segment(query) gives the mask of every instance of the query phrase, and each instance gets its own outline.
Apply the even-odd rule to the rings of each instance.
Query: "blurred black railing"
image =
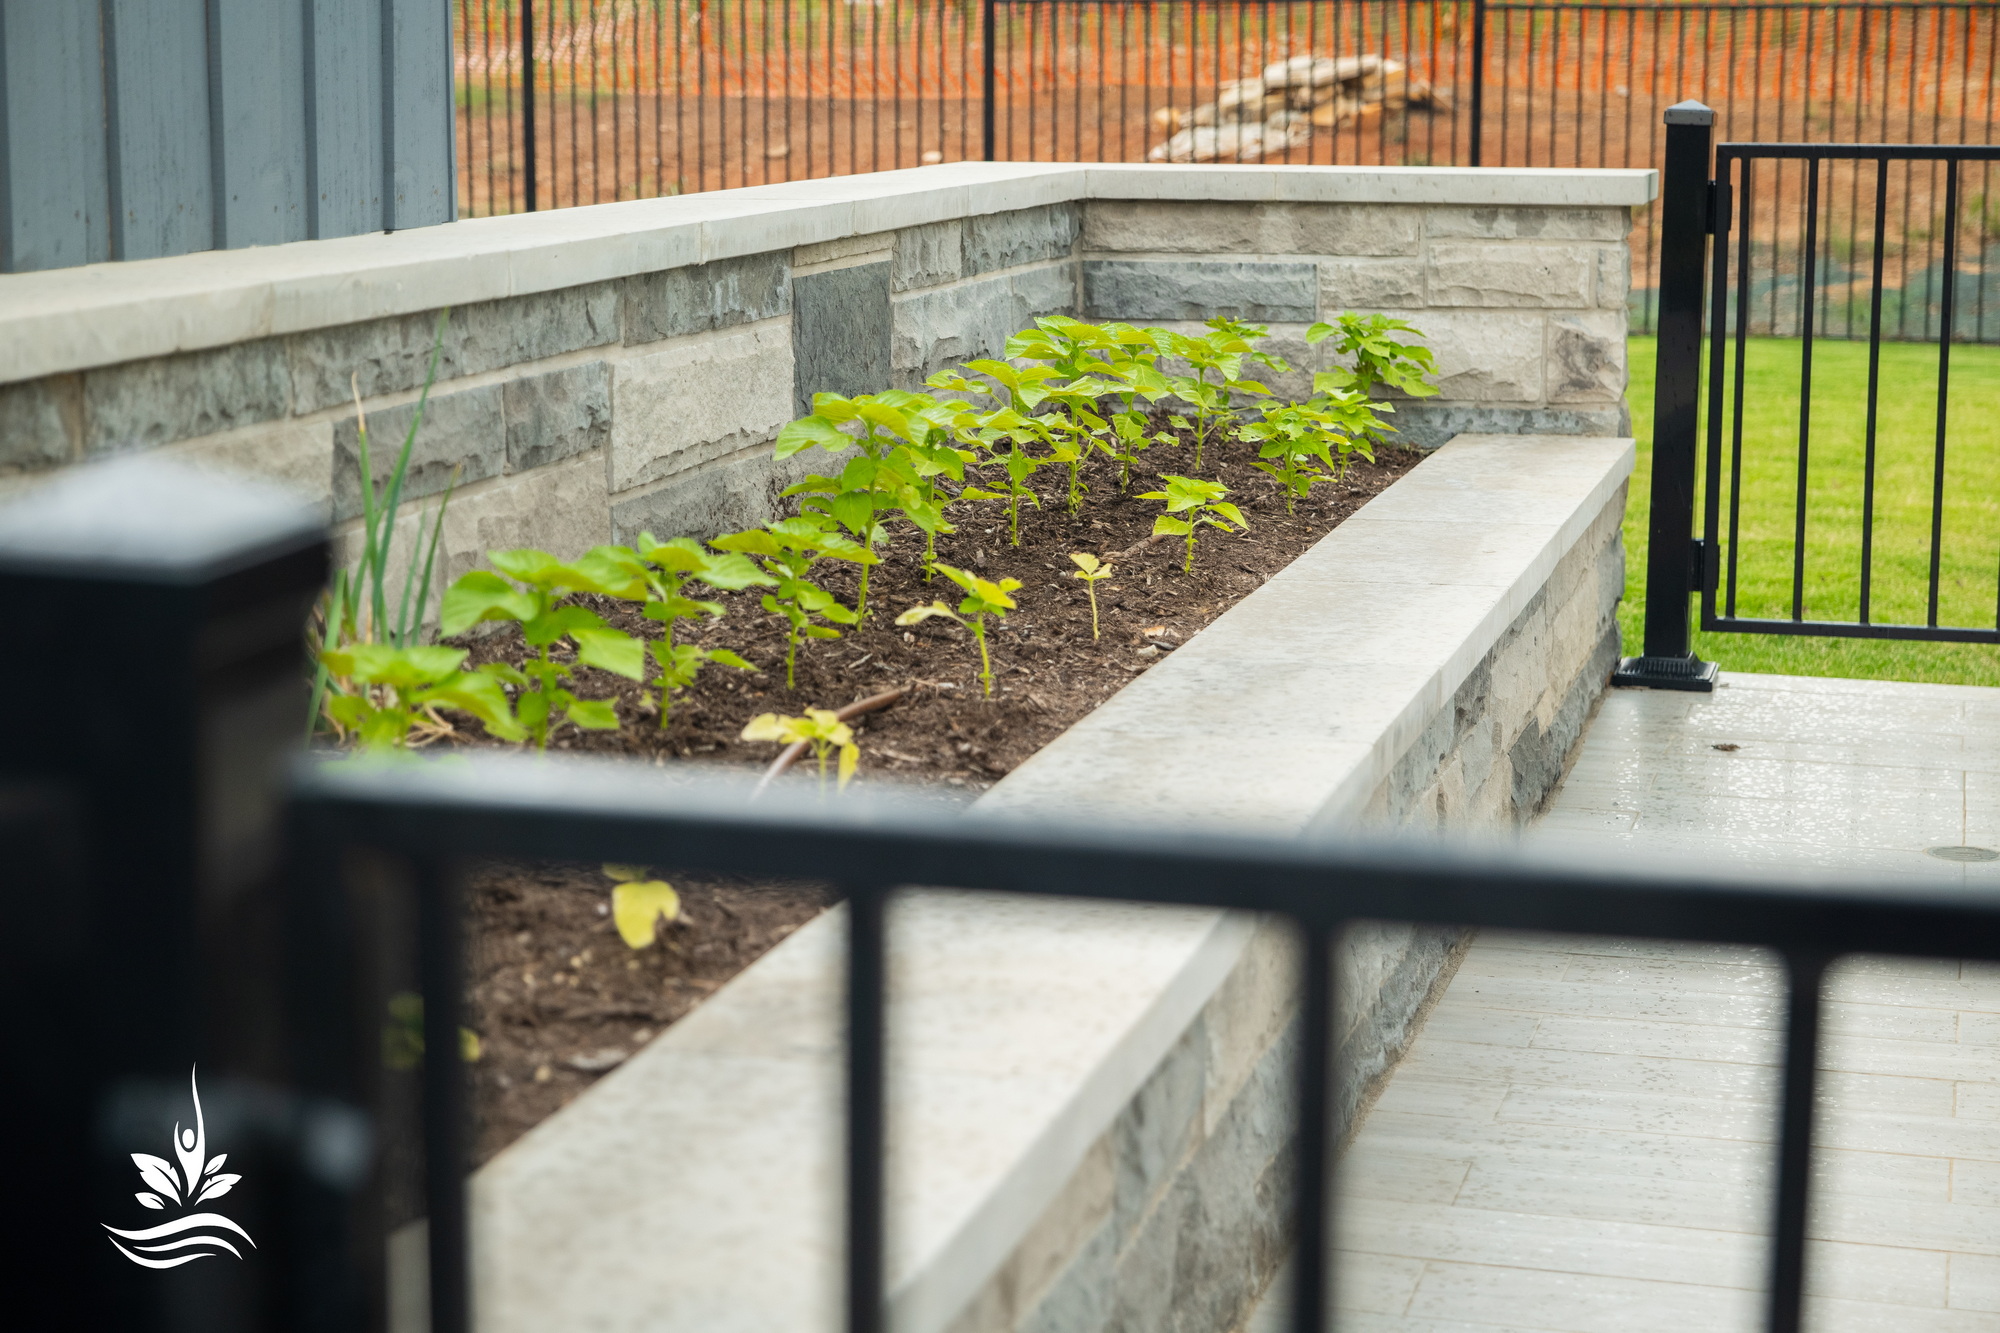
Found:
[[[888,1333],[883,1277],[887,987],[886,921],[902,884],[1211,907],[1279,914],[1296,922],[1302,944],[1301,1052],[1295,1085],[1293,1330],[1311,1333],[1330,1327],[1334,1195],[1328,1171],[1343,1128],[1335,1122],[1334,957],[1346,924],[1374,919],[1759,945],[1783,957],[1789,976],[1765,1327],[1771,1333],[1800,1329],[1821,987],[1827,963],[1846,952],[2000,958],[2000,901],[1975,889],[1775,884],[1667,873],[1639,866],[1586,866],[1343,838],[1305,841],[969,817],[922,806],[872,802],[752,804],[747,784],[679,784],[643,769],[492,759],[424,768],[321,767],[304,774],[295,796],[301,852],[316,866],[333,866],[362,853],[408,863],[421,892],[446,905],[425,915],[440,923],[458,911],[453,866],[466,857],[620,861],[839,885],[847,902],[847,1330]],[[464,1188],[448,1168],[430,1186],[432,1333],[464,1333],[463,1226]],[[455,1092],[426,1108],[428,1151],[464,1161],[463,1112]],[[459,980],[452,965],[425,971],[426,1018],[447,1035]],[[337,895],[322,897],[318,921],[332,936],[342,935]]]
[[[2000,88],[2000,6],[1993,3],[1493,3],[1459,0],[455,0],[461,212],[467,217],[965,160],[1192,160],[1367,164],[1616,167],[1659,165],[1663,108],[1690,96],[1716,109],[1720,136],[1745,140],[1992,143]],[[1636,218],[1632,307],[1635,329],[1653,331],[1657,311],[1656,208]],[[2000,230],[2000,211],[1981,200],[1976,217],[1981,265]],[[1283,90],[1251,84],[1285,61],[1296,62]]]

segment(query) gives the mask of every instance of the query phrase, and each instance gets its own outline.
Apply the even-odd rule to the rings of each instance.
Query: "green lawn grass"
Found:
[[[1881,350],[1871,617],[1875,622],[1923,623],[1926,615],[1938,348],[1933,344],[1890,344]],[[1993,627],[2000,593],[2000,347],[1955,344],[1951,353],[1939,615],[1939,624]],[[1854,621],[1858,611],[1868,350],[1865,343],[1815,342],[1808,470],[1804,616],[1809,619]],[[1800,342],[1795,339],[1752,339],[1745,367],[1743,469],[1737,615],[1790,619],[1800,404]],[[1696,632],[1695,652],[1729,670],[2000,686],[2000,646]],[[1639,453],[1626,518],[1627,587],[1619,618],[1627,654],[1638,654],[1642,637],[1656,340],[1633,336],[1628,396]],[[1725,452],[1732,403],[1725,397]],[[1729,495],[1722,495],[1725,539]]]

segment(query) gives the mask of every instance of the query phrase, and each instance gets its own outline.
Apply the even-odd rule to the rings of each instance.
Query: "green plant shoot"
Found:
[[[1112,566],[1102,562],[1093,554],[1085,552],[1070,553],[1070,558],[1079,568],[1069,576],[1085,582],[1091,612],[1093,640],[1098,640],[1100,636],[1098,607],[1095,595],[1095,584],[1112,576],[1113,572]]]
[[[1404,332],[1421,338],[1422,333],[1406,321],[1378,314],[1363,315],[1345,311],[1332,322],[1315,323],[1306,332],[1307,343],[1315,345],[1336,334],[1335,353],[1353,358],[1353,369],[1340,367],[1314,375],[1315,390],[1351,389],[1371,398],[1378,384],[1416,398],[1435,395],[1439,389],[1427,379],[1436,373],[1434,355],[1427,346],[1397,340],[1393,335]]]
[[[1291,369],[1282,359],[1256,350],[1253,341],[1269,336],[1266,328],[1222,318],[1207,320],[1211,333],[1197,337],[1166,330],[1149,330],[1160,352],[1178,358],[1190,368],[1192,375],[1166,375],[1174,396],[1191,406],[1194,419],[1195,467],[1202,467],[1205,443],[1235,415],[1235,394],[1269,397],[1272,391],[1260,382],[1242,377],[1246,360],[1278,372]]]
[[[771,523],[764,528],[726,535],[710,543],[719,551],[743,553],[754,558],[776,582],[772,592],[763,595],[761,603],[766,611],[781,618],[787,625],[786,689],[796,689],[795,675],[797,652],[804,639],[839,639],[840,633],[832,624],[852,626],[860,616],[808,577],[814,565],[824,559],[844,560],[867,568],[879,559],[865,547],[832,530],[817,516],[803,516]],[[815,624],[815,618],[833,622],[828,625]]]
[[[423,626],[432,590],[436,556],[444,519],[458,475],[455,469],[435,507],[419,515],[412,556],[406,560],[403,583],[395,616],[388,612],[387,577],[395,534],[395,521],[418,432],[438,369],[449,308],[439,312],[425,377],[406,437],[382,489],[378,491],[357,372],[349,377],[356,407],[358,482],[362,504],[361,552],[353,569],[339,569],[320,609],[318,642],[310,644],[316,658],[320,649],[358,643],[382,643],[397,647],[413,645]],[[307,740],[318,726],[327,692],[335,679],[322,664],[316,670],[307,725]]]
[[[1294,513],[1296,501],[1306,497],[1316,482],[1341,480],[1355,452],[1373,461],[1374,456],[1368,440],[1380,423],[1374,405],[1357,393],[1323,394],[1304,404],[1285,404],[1265,407],[1261,419],[1238,428],[1238,438],[1257,445],[1259,457],[1251,465],[1273,477],[1285,490],[1287,514]]]
[[[744,555],[709,551],[693,538],[678,537],[662,542],[648,532],[641,532],[634,547],[604,546],[594,548],[583,563],[599,569],[612,568],[641,588],[642,616],[663,625],[662,638],[647,643],[647,650],[661,670],[658,726],[668,728],[673,697],[693,685],[702,667],[710,663],[742,670],[756,670],[754,666],[729,649],[708,649],[676,642],[676,625],[703,616],[720,619],[725,610],[719,603],[690,596],[687,585],[695,580],[729,592],[757,585],[774,586],[776,582]]]
[[[829,392],[814,395],[814,413],[782,427],[776,442],[775,456],[782,460],[815,445],[832,453],[858,447],[859,456],[847,462],[838,477],[813,475],[782,492],[786,497],[803,495],[802,514],[814,514],[844,530],[871,552],[884,536],[876,515],[895,506],[897,498],[917,487],[919,480],[903,451],[923,434],[903,408],[924,406],[929,400],[910,394],[865,395],[851,398]],[[855,613],[866,616],[870,565],[861,565]]]
[[[445,706],[471,714],[494,736],[515,742],[527,735],[515,719],[501,685],[489,675],[460,670],[467,653],[460,649],[435,646],[394,647],[384,644],[353,643],[345,647],[322,649],[320,662],[341,688],[326,701],[330,718],[368,750],[408,748],[413,730],[423,728],[430,738],[450,730],[436,716],[434,709]]]
[[[614,882],[611,905],[613,921],[622,940],[635,951],[655,944],[659,925],[677,920],[680,913],[680,898],[670,884],[653,876],[646,867],[604,863],[602,872]]]
[[[1186,553],[1184,572],[1192,572],[1197,537],[1200,527],[1213,526],[1225,532],[1247,531],[1248,523],[1237,507],[1224,499],[1230,492],[1223,483],[1175,475],[1163,475],[1167,490],[1144,493],[1138,498],[1165,501],[1167,512],[1156,518],[1153,533],[1184,536]]]
[[[804,716],[792,717],[769,713],[754,718],[742,731],[740,739],[753,742],[774,742],[789,745],[803,742],[812,748],[817,765],[820,789],[824,793],[829,758],[838,751],[838,788],[844,789],[853,776],[860,758],[860,750],[854,739],[852,729],[831,710],[808,708]]]
[[[997,489],[967,487],[960,498],[1005,500],[1008,505],[1010,544],[1020,546],[1019,513],[1023,498],[1039,506],[1039,498],[1026,484],[1029,477],[1050,459],[1033,457],[1024,446],[1032,442],[1049,442],[1050,426],[1036,415],[1036,409],[1051,395],[1050,381],[1059,377],[1059,372],[1047,366],[1018,368],[1000,360],[976,359],[965,363],[964,369],[987,376],[1007,392],[1008,405],[976,416],[960,436],[988,452],[1001,468],[1004,480]],[[929,378],[931,387],[960,392],[989,393],[988,387],[947,370]]]
[[[1004,621],[1007,612],[1017,608],[1011,594],[1023,585],[1013,577],[991,582],[963,570],[940,564],[936,567],[967,593],[955,612],[942,601],[912,608],[897,617],[896,625],[910,626],[934,617],[946,618],[971,629],[979,650],[981,668],[979,677],[986,697],[992,697],[994,680],[987,643],[986,620],[990,616]]]
[[[441,631],[451,637],[487,620],[518,622],[525,640],[539,655],[523,670],[495,662],[480,670],[516,688],[516,713],[540,749],[546,749],[551,732],[563,720],[583,729],[615,730],[619,726],[613,702],[582,700],[566,687],[575,666],[555,660],[551,649],[566,638],[575,646],[576,664],[594,666],[634,680],[644,680],[645,649],[640,640],[609,627],[602,617],[584,607],[559,604],[573,593],[594,593],[630,599],[643,592],[626,571],[597,556],[566,565],[545,551],[528,548],[487,553],[498,572],[477,569],[463,576],[444,594]]]

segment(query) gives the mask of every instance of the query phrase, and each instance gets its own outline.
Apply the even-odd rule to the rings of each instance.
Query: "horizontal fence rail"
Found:
[[[2000,60],[2000,5],[1989,3],[1516,4],[1450,0],[455,0],[460,210],[469,217],[965,160],[1175,161],[1592,167],[1657,166],[1661,156],[1660,111],[1690,96],[1715,107],[1722,138],[1991,144]],[[1655,207],[1634,219],[1633,327],[1653,331],[1658,291]],[[1974,325],[1966,336],[1993,339],[1991,323]]]
[[[1716,148],[1714,230],[1709,267],[1704,544],[1719,555],[1717,571],[1702,584],[1702,627],[1720,631],[2000,643],[2000,581],[1995,578],[1991,524],[1980,520],[1992,498],[1969,486],[1958,452],[1978,447],[1962,435],[1954,448],[1951,394],[1952,344],[1991,340],[2000,320],[2000,255],[1990,190],[2000,146],[1724,143]],[[1799,387],[1790,497],[1779,496],[1745,467],[1745,416],[1758,409],[1748,376],[1753,360],[1795,357]],[[1853,423],[1815,422],[1814,347],[1826,337],[1868,342],[1867,378],[1858,457],[1850,459],[1827,435]],[[1919,441],[1881,429],[1885,397],[1931,402],[1929,436]],[[1877,559],[1878,539],[1886,528],[1924,524],[1925,567]],[[1789,560],[1788,605],[1746,586],[1746,553],[1752,561]],[[1885,377],[1881,344],[1897,338],[1934,344],[1933,364]],[[1772,511],[1789,498],[1789,543],[1771,533],[1750,537],[1745,509]],[[1796,340],[1796,348],[1751,343],[1756,333]],[[1842,492],[1859,497],[1859,513],[1847,514]],[[1954,612],[1981,623],[1949,624]]]
[[[747,784],[686,782],[616,764],[552,764],[484,755],[454,764],[373,770],[340,764],[304,769],[293,794],[296,853],[310,878],[360,852],[408,859],[425,895],[450,903],[451,863],[481,856],[617,861],[836,883],[848,898],[847,1326],[851,1333],[887,1333],[883,1286],[887,919],[898,886],[915,885],[1218,907],[1286,915],[1299,925],[1304,943],[1302,1052],[1297,1087],[1295,1333],[1327,1328],[1332,1198],[1327,1176],[1340,1127],[1332,1125],[1334,943],[1347,922],[1381,920],[1682,939],[1769,947],[1787,960],[1790,982],[1765,1328],[1790,1333],[1800,1328],[1821,978],[1829,961],[1847,952],[2000,959],[2000,900],[1967,887],[1742,881],[1622,865],[1601,867],[1352,839],[1306,841],[1012,822],[850,797],[836,804],[779,798],[752,805]],[[430,1178],[432,1331],[459,1333],[465,1328],[463,1191],[454,1176],[465,1157],[461,1092],[431,1088],[423,1109]],[[456,971],[439,946],[422,951],[426,1029],[442,1039],[452,1032]],[[448,909],[418,913],[441,936]]]

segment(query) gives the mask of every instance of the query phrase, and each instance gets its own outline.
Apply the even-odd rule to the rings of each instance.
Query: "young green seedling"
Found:
[[[866,568],[879,560],[870,550],[829,528],[817,517],[803,516],[774,522],[763,528],[722,536],[710,543],[715,549],[751,555],[775,581],[774,590],[760,599],[765,610],[783,619],[787,624],[786,689],[794,689],[797,652],[804,639],[839,639],[840,630],[814,623],[815,618],[850,627],[860,619],[857,613],[807,577],[814,565],[824,559],[844,560]]]
[[[831,392],[815,394],[813,414],[789,423],[778,434],[775,455],[781,460],[815,445],[831,453],[858,447],[859,456],[848,461],[838,477],[814,475],[782,492],[786,497],[804,495],[802,514],[815,515],[845,530],[871,553],[884,535],[877,515],[896,506],[897,499],[918,488],[919,479],[905,451],[925,431],[909,419],[905,408],[921,408],[931,400],[913,394],[889,393],[848,398]],[[869,565],[861,565],[855,614],[866,616]]]
[[[1050,459],[1030,455],[1024,446],[1034,442],[1049,444],[1051,427],[1036,415],[1035,409],[1051,395],[1049,381],[1060,377],[1058,372],[1047,366],[1017,368],[1004,361],[978,359],[965,363],[964,369],[987,376],[1007,392],[1008,406],[976,414],[960,433],[963,440],[989,452],[990,461],[1000,464],[1005,480],[997,489],[967,488],[961,496],[968,499],[1004,499],[1008,504],[1010,544],[1020,546],[1019,513],[1023,498],[1039,506],[1039,498],[1026,484],[1029,477]],[[989,388],[950,370],[933,375],[927,383],[936,388],[961,392],[991,393]]]
[[[775,586],[776,581],[741,554],[712,552],[690,537],[676,537],[663,542],[642,531],[634,547],[604,546],[594,548],[580,565],[595,568],[598,561],[643,587],[643,617],[663,625],[663,636],[646,644],[648,652],[660,668],[659,727],[669,727],[672,697],[692,686],[703,666],[712,663],[741,670],[755,670],[754,666],[729,649],[710,649],[675,642],[678,622],[704,616],[720,618],[725,610],[719,603],[690,596],[687,585],[695,580],[721,590],[734,591],[756,585]]]
[[[1268,329],[1223,318],[1207,320],[1211,332],[1197,337],[1160,329],[1148,330],[1160,352],[1181,359],[1194,374],[1166,376],[1175,396],[1193,408],[1196,468],[1201,467],[1205,442],[1233,417],[1235,394],[1269,397],[1272,391],[1260,382],[1242,377],[1246,360],[1278,372],[1291,369],[1282,359],[1256,350],[1253,341],[1268,336]]]
[[[808,708],[804,716],[792,717],[769,713],[754,718],[742,731],[741,739],[754,742],[774,742],[788,745],[802,742],[811,745],[817,765],[820,790],[824,794],[829,756],[838,751],[838,788],[844,789],[855,773],[861,755],[850,728],[833,710]]]
[[[980,678],[986,697],[992,697],[994,681],[987,644],[986,619],[991,616],[1004,621],[1007,612],[1017,608],[1010,594],[1023,586],[1019,580],[1007,577],[995,582],[940,563],[937,568],[967,593],[955,612],[941,601],[915,607],[899,615],[895,623],[900,626],[911,626],[933,617],[943,617],[971,629],[979,650],[981,666]]]
[[[646,650],[638,639],[609,627],[602,617],[584,607],[559,604],[573,593],[593,593],[636,600],[644,594],[644,587],[611,562],[589,556],[567,565],[544,551],[526,548],[487,553],[498,572],[478,569],[463,576],[445,593],[441,608],[441,632],[449,638],[487,620],[518,622],[528,645],[539,654],[524,670],[496,662],[479,670],[517,688],[516,712],[540,749],[546,749],[551,732],[563,719],[583,729],[615,730],[619,723],[611,700],[582,700],[566,687],[575,666],[553,659],[552,648],[566,638],[576,646],[576,665],[590,665],[642,682]]]
[[[621,939],[634,951],[649,947],[655,942],[659,925],[676,921],[680,912],[680,901],[677,893],[669,883],[654,877],[646,867],[604,863],[602,872],[615,882],[612,891],[612,917]]]
[[[1079,568],[1069,576],[1085,582],[1091,611],[1093,641],[1100,639],[1098,607],[1095,596],[1095,584],[1112,576],[1113,570],[1111,565],[1102,562],[1092,553],[1071,553],[1070,558]]]
[[[1357,393],[1320,394],[1306,404],[1284,404],[1265,408],[1260,420],[1240,427],[1237,437],[1258,446],[1259,457],[1252,466],[1272,476],[1285,489],[1287,514],[1294,513],[1296,500],[1306,497],[1316,482],[1341,480],[1355,452],[1373,461],[1374,456],[1368,440],[1380,424],[1375,405]]]
[[[1353,368],[1339,367],[1314,374],[1315,393],[1326,395],[1352,393],[1369,400],[1378,384],[1412,397],[1428,397],[1440,392],[1427,378],[1436,374],[1433,352],[1420,344],[1399,342],[1393,335],[1401,332],[1421,337],[1421,331],[1405,321],[1378,314],[1362,315],[1347,311],[1331,323],[1315,323],[1306,332],[1307,343],[1315,345],[1336,334],[1335,353],[1353,357]],[[1373,445],[1390,429],[1377,420],[1364,437]]]
[[[1185,537],[1186,555],[1183,572],[1192,572],[1197,535],[1201,526],[1213,526],[1225,532],[1247,531],[1248,523],[1237,507],[1224,499],[1230,491],[1223,483],[1175,475],[1162,475],[1168,490],[1144,493],[1138,498],[1160,500],[1166,502],[1166,512],[1155,519],[1154,534],[1176,535]]]
[[[420,726],[436,735],[448,729],[437,722],[433,709],[447,706],[473,715],[491,735],[515,742],[525,737],[498,682],[488,675],[460,670],[466,650],[432,646],[393,647],[385,644],[354,643],[342,648],[322,648],[318,662],[342,688],[325,700],[328,717],[369,751],[408,747],[412,731]]]

